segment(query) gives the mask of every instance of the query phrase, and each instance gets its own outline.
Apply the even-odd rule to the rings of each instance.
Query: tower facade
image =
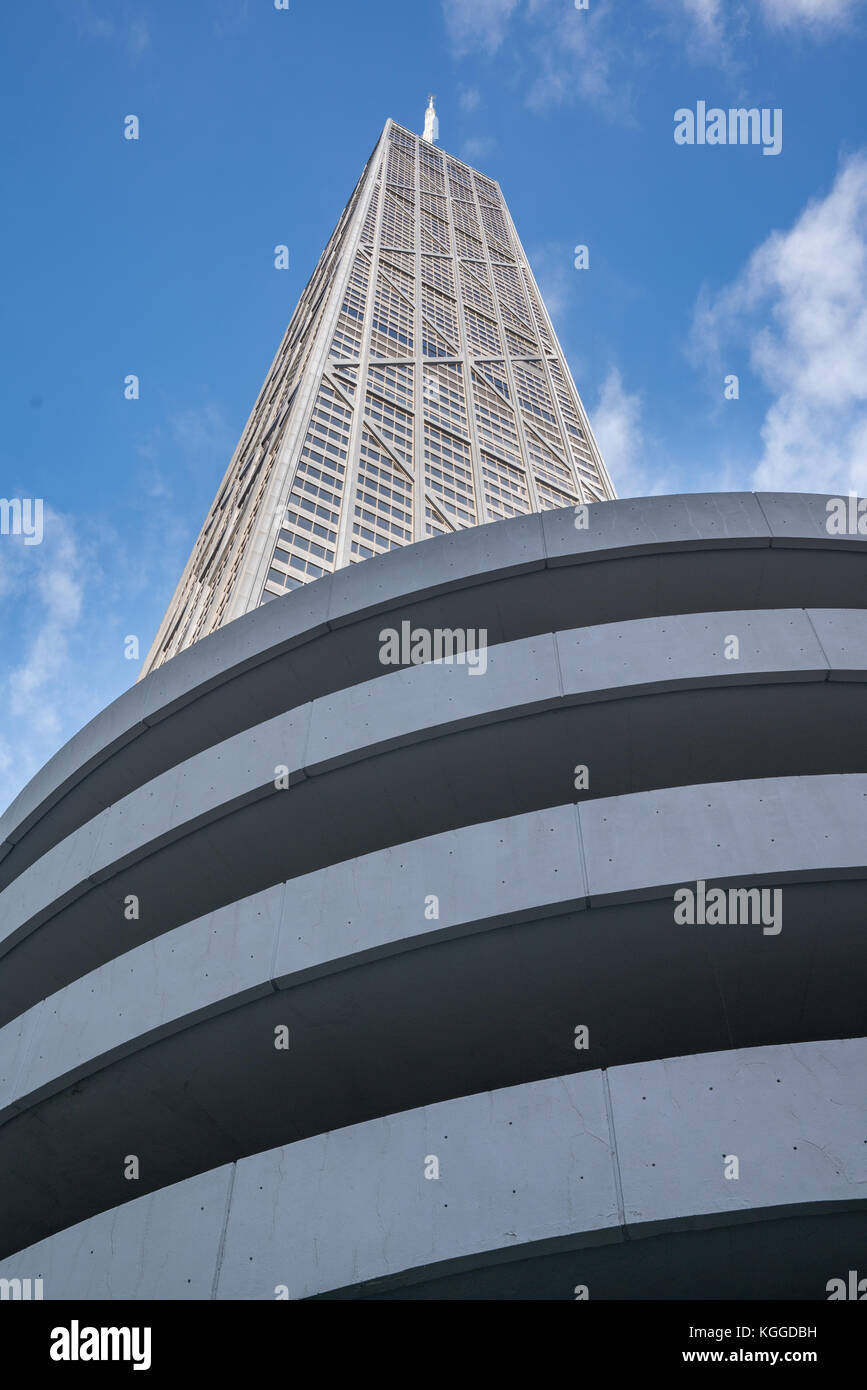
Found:
[[[610,499],[616,495],[498,183],[389,120],[297,306],[143,668],[142,676],[222,625],[298,586],[401,545],[524,513]]]

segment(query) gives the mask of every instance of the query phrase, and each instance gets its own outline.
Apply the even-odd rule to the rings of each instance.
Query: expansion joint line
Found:
[[[607,1069],[603,1068],[601,1073],[609,1133],[609,1140],[611,1148],[614,1178],[618,1211],[618,1221],[625,1241],[630,1238],[626,1222],[623,1195],[621,1174],[615,1129],[612,1103]]]

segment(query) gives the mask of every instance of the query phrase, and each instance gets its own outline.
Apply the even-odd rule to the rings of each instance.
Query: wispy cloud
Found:
[[[473,136],[463,142],[461,149],[461,157],[471,165],[480,163],[490,158],[497,148],[497,142],[495,138],[487,136]]]
[[[48,510],[46,517],[46,537],[35,559],[35,582],[31,602],[39,620],[28,631],[24,660],[9,673],[7,684],[9,713],[14,717],[26,716],[35,733],[55,736],[59,728],[57,695],[63,681],[63,671],[68,657],[69,635],[80,620],[84,587],[84,569],[80,552],[70,528],[57,514]],[[29,564],[31,558],[25,554],[25,563]],[[19,579],[25,571],[19,567]]]
[[[534,245],[527,255],[535,278],[549,313],[556,326],[567,315],[575,286],[575,273],[572,254],[568,245],[552,241]]]
[[[633,4],[593,3],[584,11],[563,0],[477,0],[442,0],[443,17],[455,53],[458,58],[476,50],[495,55],[509,41],[520,39],[521,56],[531,64],[526,83],[526,105],[539,112],[583,100],[603,108],[615,119],[631,120],[630,72],[640,72],[648,60],[635,28]],[[659,24],[656,34],[662,33],[691,60],[736,70],[745,60],[751,27],[763,26],[775,33],[805,33],[812,37],[830,37],[847,27],[867,0],[722,0],[652,0]]]
[[[626,391],[619,368],[612,367],[602,385],[596,407],[591,413],[591,424],[607,467],[621,497],[657,495],[671,490],[671,480],[664,472],[655,472],[647,463],[647,443],[642,422],[642,401],[639,393]]]
[[[138,8],[134,9],[129,4],[109,6],[104,4],[97,4],[95,0],[80,0],[71,11],[79,33],[85,37],[110,41],[120,46],[129,58],[136,59],[150,46],[151,37],[148,21]]]
[[[4,642],[7,663],[13,649],[18,654],[0,675],[0,705],[3,733],[0,737],[0,806],[4,806],[59,745],[68,715],[82,712],[85,720],[95,712],[81,688],[70,682],[70,651],[80,627],[88,573],[98,572],[94,557],[85,555],[69,522],[46,506],[43,544],[26,548],[18,537],[3,537],[0,558],[0,589],[3,595],[4,627],[14,630],[14,645],[8,634]]]
[[[443,0],[443,10],[446,26],[453,48],[459,57],[477,48],[493,54],[500,47],[506,35],[512,16],[518,7],[518,0],[468,0]]]
[[[722,0],[681,0],[681,4],[686,16],[692,23],[693,33],[699,37],[702,42],[709,44],[718,43],[722,40],[724,28]]]
[[[793,29],[798,26],[805,26],[815,33],[819,31],[835,31],[846,27],[853,18],[857,9],[862,8],[865,0],[759,0],[761,11],[767,23],[773,27]]]
[[[621,117],[630,104],[629,83],[619,82],[615,101],[612,83],[612,69],[620,59],[623,12],[612,5],[594,4],[587,10],[578,10],[565,0],[530,0],[521,8],[516,0],[487,0],[471,4],[464,0],[442,0],[444,19],[457,57],[475,50],[495,54],[509,38],[520,36],[522,58],[530,59],[525,84],[525,104],[537,111],[570,105],[580,99],[609,105],[612,113]]]
[[[728,63],[738,42],[746,38],[755,19],[772,30],[807,31],[811,37],[829,36],[848,27],[858,9],[864,6],[866,0],[754,0],[751,5],[742,0],[675,0],[654,0],[660,11],[668,16],[671,34],[679,30],[688,50],[703,61],[715,59],[723,64]]]
[[[789,231],[772,233],[754,252],[733,282],[715,294],[703,293],[696,308],[692,337],[693,350],[718,372],[723,352],[732,345],[747,346],[756,377],[770,397],[761,432],[763,448],[754,472],[754,486],[769,489],[867,492],[867,152],[861,152],[844,163],[828,196],[811,201]]]
[[[462,91],[459,97],[459,105],[462,110],[467,113],[472,113],[481,105],[481,97],[479,91],[475,88],[470,88]]]
[[[245,28],[251,16],[250,0],[220,0],[215,12],[213,23],[213,30],[218,38],[233,38]]]
[[[617,59],[618,47],[613,11],[602,5],[583,12],[560,5],[550,6],[546,0],[541,0],[536,9],[542,31],[531,45],[539,70],[527,93],[527,105],[538,111],[571,104],[579,98],[614,108],[611,83],[611,69]],[[617,105],[621,112],[628,103],[628,93],[619,92]]]
[[[732,63],[732,46],[735,39],[742,37],[748,22],[748,12],[743,4],[733,4],[727,0],[668,0],[652,0],[670,40],[680,44],[691,60],[729,68]]]
[[[175,413],[165,422],[154,426],[135,444],[135,451],[143,463],[139,478],[141,488],[151,497],[168,497],[172,495],[171,478],[177,477],[179,468],[188,474],[206,470],[216,483],[227,466],[237,441],[235,432],[227,422],[223,408],[219,403],[209,401],[200,406],[190,407]]]
[[[221,405],[215,402],[206,402],[201,406],[188,408],[175,414],[170,421],[173,442],[184,450],[187,456],[195,460],[201,457],[212,459],[216,457],[225,459],[224,468],[228,463],[235,441],[231,434]]]
[[[142,659],[170,594],[169,586],[181,572],[196,533],[190,529],[189,506],[179,507],[176,496],[194,486],[210,497],[227,464],[236,440],[218,403],[208,402],[172,415],[137,446],[142,465],[137,494],[151,498],[142,506],[125,510],[116,505],[109,516],[84,501],[76,518],[61,515],[46,502],[42,545],[25,546],[21,536],[0,536],[0,812],[58,748],[135,680],[141,660],[125,660],[124,637],[137,635]]]

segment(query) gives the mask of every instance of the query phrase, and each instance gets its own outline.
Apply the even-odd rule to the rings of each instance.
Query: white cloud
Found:
[[[680,0],[681,7],[691,30],[691,37],[699,42],[702,46],[711,47],[722,44],[724,40],[724,20],[722,0]]]
[[[134,681],[140,662],[125,660],[124,639],[137,634],[143,658],[171,591],[167,584],[180,575],[195,535],[189,528],[189,509],[175,504],[172,495],[195,483],[209,501],[236,443],[236,430],[228,426],[220,404],[207,401],[170,416],[133,447],[141,460],[136,492],[140,499],[148,490],[154,500],[131,508],[116,503],[103,510],[108,497],[81,498],[76,517],[62,516],[45,504],[43,544],[25,547],[22,536],[0,536],[0,749],[0,812],[66,740]]]
[[[494,138],[485,136],[469,137],[463,144],[461,150],[461,158],[471,165],[479,166],[481,162],[488,159],[497,148],[497,142]]]
[[[620,371],[612,366],[603,384],[595,410],[590,414],[591,424],[607,468],[620,497],[656,495],[670,490],[670,480],[662,473],[655,475],[646,465],[647,447],[642,421],[642,401],[639,393],[630,393],[625,389]]]
[[[454,48],[459,56],[479,47],[490,53],[495,53],[504,40],[512,16],[518,5],[518,0],[443,0],[443,12],[448,33]]]
[[[704,59],[714,55],[724,63],[729,60],[731,42],[746,37],[749,31],[751,16],[757,11],[760,19],[771,29],[806,29],[815,37],[820,31],[831,32],[845,27],[865,0],[754,0],[751,5],[742,0],[678,0],[674,12],[670,0],[654,0],[657,6],[678,28],[690,48],[698,47],[699,56]]]
[[[531,69],[525,83],[525,104],[538,111],[571,104],[578,97],[607,103],[618,114],[629,101],[629,92],[621,85],[615,99],[610,78],[611,67],[620,55],[622,32],[612,6],[593,3],[589,10],[578,11],[568,0],[528,0],[527,7],[519,12],[516,0],[442,0],[446,26],[458,57],[477,49],[494,54],[503,44],[519,14],[523,22],[520,33],[521,49],[531,60]]]
[[[26,548],[17,538],[3,537],[0,571],[4,615],[6,664],[0,683],[0,707],[4,732],[0,742],[0,809],[9,801],[58,746],[70,717],[75,718],[79,708],[86,720],[94,711],[87,698],[79,705],[81,691],[71,679],[70,652],[81,622],[86,575],[97,567],[85,557],[68,523],[46,506],[43,544]],[[17,665],[9,653],[16,648],[21,649]]]
[[[576,10],[570,0],[528,0],[520,10],[518,0],[441,0],[445,24],[457,57],[478,49],[494,55],[509,37],[517,37],[515,21],[521,17],[520,52],[533,65],[526,82],[526,104],[537,111],[569,105],[579,98],[605,108],[616,118],[629,120],[631,103],[628,74],[643,69],[647,61],[631,4],[592,3],[587,10]],[[747,53],[751,28],[756,20],[773,31],[805,31],[812,37],[830,36],[844,28],[867,0],[652,0],[664,34],[691,59],[712,63],[733,72]]]
[[[34,557],[36,571],[34,588],[37,623],[29,630],[24,661],[8,675],[8,708],[13,717],[25,717],[36,732],[53,735],[59,730],[57,698],[64,679],[63,673],[68,653],[69,632],[80,619],[83,593],[83,568],[78,548],[71,532],[61,518],[46,509],[46,537]],[[24,552],[25,563],[31,558]]]
[[[538,62],[538,73],[528,92],[527,105],[538,111],[572,103],[577,97],[612,105],[612,94],[610,76],[617,49],[611,12],[605,5],[579,12],[572,7],[557,6],[552,10],[546,6],[538,10],[548,15],[548,23],[532,48]],[[628,100],[628,93],[621,91],[618,97],[618,109]]]
[[[691,49],[697,45],[699,56],[704,59],[714,56],[725,65],[729,62],[734,42],[748,37],[752,15],[757,11],[760,20],[771,30],[806,30],[814,37],[835,32],[846,27],[865,0],[754,0],[750,5],[741,0],[678,0],[678,13],[687,24],[683,36]],[[656,5],[677,23],[677,15],[672,13],[671,0],[655,0]]]
[[[742,40],[749,30],[750,12],[744,0],[676,0],[654,0],[655,7],[665,25],[665,31],[673,43],[680,44],[689,59],[731,70],[735,65],[734,55],[738,41]]]
[[[758,0],[764,18],[771,27],[791,28],[803,23],[812,30],[844,28],[853,16],[857,7],[863,4],[865,0]]]
[[[763,489],[867,492],[867,151],[844,163],[828,196],[810,202],[789,232],[774,232],[753,254],[735,281],[714,296],[703,295],[696,308],[692,346],[718,369],[726,348],[748,346],[752,368],[771,398],[762,427],[763,452],[754,472],[753,485]],[[741,381],[741,400],[747,385]]]
[[[480,107],[481,99],[478,89],[472,88],[463,91],[460,95],[459,100],[459,104],[462,110],[467,113],[471,113]]]

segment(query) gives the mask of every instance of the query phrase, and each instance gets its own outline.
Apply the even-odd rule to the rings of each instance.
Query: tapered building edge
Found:
[[[142,675],[225,623],[276,595],[268,579],[284,561],[290,587],[403,543],[516,514],[613,499],[616,495],[566,359],[498,183],[389,119],[302,295],[142,670]],[[344,432],[330,515],[326,526],[306,516],[307,533],[285,529],[288,508],[304,483],[305,458],[316,457],[338,434],[316,423],[324,403],[336,413],[330,422]],[[377,514],[364,511],[364,462],[372,455],[405,492],[405,513],[386,502]],[[462,451],[443,471],[428,454],[433,440],[438,451]],[[275,536],[292,535],[310,551],[275,550]],[[397,396],[383,380],[390,367],[404,378]],[[455,477],[468,472],[462,502],[453,504]],[[383,423],[382,410],[401,421],[402,437]],[[454,389],[445,381],[441,403],[439,376],[455,371]],[[334,346],[356,331],[355,344]],[[427,277],[426,264],[447,268]],[[439,333],[445,315],[451,341]],[[314,538],[311,523],[331,540]]]

